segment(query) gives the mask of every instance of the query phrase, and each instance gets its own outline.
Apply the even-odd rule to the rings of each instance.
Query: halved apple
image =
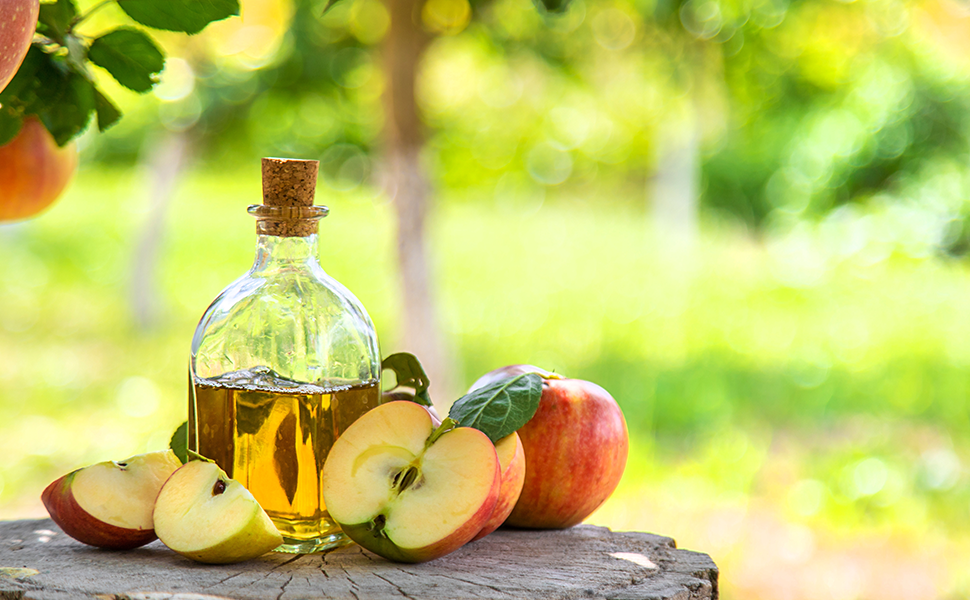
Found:
[[[363,547],[389,559],[402,562],[423,562],[449,553],[471,540],[482,528],[492,514],[499,495],[501,471],[495,448],[486,435],[476,429],[460,427],[443,432],[434,427],[429,412],[414,402],[398,401],[378,406],[355,421],[334,443],[323,468],[323,495],[328,512],[348,536]]]
[[[472,540],[477,540],[489,534],[502,525],[512,511],[517,502],[523,487],[525,476],[526,463],[523,446],[517,434],[513,433],[499,440],[495,446],[502,474],[499,497],[492,514],[482,529]]]
[[[172,474],[161,490],[155,503],[154,526],[159,539],[168,547],[179,554],[200,562],[218,564],[234,563],[256,558],[282,544],[282,537],[266,513],[248,490],[239,482],[231,479],[214,463],[201,460],[188,462]]]
[[[52,482],[42,493],[42,500],[52,519],[66,534],[83,543],[108,549],[130,549],[146,544],[157,538],[153,528],[152,512],[156,496],[166,480],[181,464],[171,450],[133,456],[123,461],[106,461],[74,471]]]

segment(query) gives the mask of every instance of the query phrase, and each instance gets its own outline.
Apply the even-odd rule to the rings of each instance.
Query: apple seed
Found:
[[[227,487],[226,483],[220,479],[216,481],[213,487],[212,494],[214,496],[219,495],[225,492]]]

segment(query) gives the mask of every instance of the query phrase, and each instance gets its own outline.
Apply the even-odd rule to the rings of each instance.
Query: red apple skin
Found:
[[[628,454],[628,430],[621,410],[611,395],[598,385],[583,380],[563,378],[532,365],[512,365],[486,374],[473,385],[472,390],[502,378],[533,372],[544,376],[543,391],[538,410],[532,419],[517,432],[525,450],[526,466],[525,481],[517,503],[506,521],[507,525],[525,528],[548,529],[566,528],[580,523],[609,497],[620,481]]]
[[[76,501],[69,487],[77,470],[52,482],[42,493],[42,500],[52,519],[66,534],[80,542],[100,548],[122,550],[139,547],[157,539],[153,529],[146,530],[123,528],[98,520],[83,510]]]
[[[71,142],[59,148],[51,135],[37,118],[32,116],[25,119],[21,130],[9,143],[0,147],[0,222],[22,220],[36,215],[53,203],[63,192],[77,168],[78,160],[75,144]]]
[[[516,449],[512,459],[503,471],[500,486],[499,496],[492,514],[482,529],[471,541],[480,539],[491,533],[504,523],[515,506],[523,488],[526,470],[526,463],[523,445],[520,436],[515,436]]]
[[[0,0],[0,62],[0,91],[3,90],[16,73],[28,50],[38,22],[39,6],[39,0]]]

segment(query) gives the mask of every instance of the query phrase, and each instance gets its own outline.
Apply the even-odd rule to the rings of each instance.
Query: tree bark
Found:
[[[417,75],[424,52],[430,40],[418,21],[422,0],[385,0],[391,19],[391,24],[384,42],[384,64],[386,76],[384,146],[384,182],[396,212],[397,224],[397,255],[403,300],[403,326],[400,331],[397,349],[413,353],[420,359],[431,380],[431,395],[443,404],[453,400],[453,370],[438,317],[433,271],[426,231],[428,216],[432,208],[431,190],[420,156],[424,141],[423,126],[415,92]]]

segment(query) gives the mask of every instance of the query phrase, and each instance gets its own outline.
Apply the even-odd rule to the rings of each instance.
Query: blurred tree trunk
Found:
[[[445,405],[453,400],[453,372],[438,319],[432,267],[426,237],[426,225],[432,202],[428,178],[421,163],[421,151],[424,141],[423,126],[415,93],[417,75],[421,60],[430,40],[418,21],[422,0],[385,0],[392,21],[384,43],[384,66],[386,78],[384,141],[385,184],[396,211],[398,264],[403,296],[403,327],[400,331],[398,349],[413,353],[421,360],[430,378],[432,398]]]
[[[131,293],[131,306],[137,327],[142,330],[150,329],[158,320],[160,309],[159,299],[160,295],[157,283],[157,267],[159,251],[163,238],[166,213],[188,159],[190,142],[187,135],[182,132],[165,132],[161,140],[153,139],[153,143],[145,146],[151,148],[145,160],[144,168],[149,180],[149,210],[132,260]]]

